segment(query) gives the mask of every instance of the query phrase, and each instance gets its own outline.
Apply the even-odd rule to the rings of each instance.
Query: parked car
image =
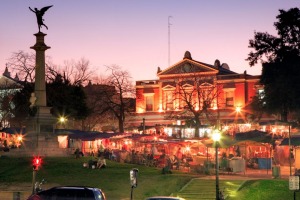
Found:
[[[59,187],[53,187],[53,188],[41,191],[35,194],[30,196],[27,200],[66,200],[64,199],[73,200],[79,200],[77,199],[84,200],[106,200],[105,194],[104,193],[101,189],[92,187],[76,186],[61,186]]]
[[[178,197],[163,196],[155,196],[153,197],[149,197],[145,199],[147,200],[186,200],[184,198]]]

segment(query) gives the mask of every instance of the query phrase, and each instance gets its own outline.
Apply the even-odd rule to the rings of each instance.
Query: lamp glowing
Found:
[[[241,107],[239,106],[237,106],[235,110],[237,111],[235,112],[241,112]]]
[[[219,131],[214,131],[212,135],[212,137],[213,141],[217,142],[220,141],[221,137],[221,135]]]
[[[62,117],[59,118],[59,122],[62,123],[66,122],[67,119],[66,118],[62,116]]]

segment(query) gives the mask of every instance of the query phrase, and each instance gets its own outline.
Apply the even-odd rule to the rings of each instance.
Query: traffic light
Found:
[[[33,170],[39,170],[39,166],[40,167],[42,163],[42,159],[39,157],[34,157],[33,162]]]

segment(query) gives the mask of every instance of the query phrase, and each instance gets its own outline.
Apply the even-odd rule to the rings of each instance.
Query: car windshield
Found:
[[[93,191],[89,190],[81,189],[60,189],[58,190],[57,191],[57,199],[77,199],[75,198],[84,199],[94,199],[94,196]]]

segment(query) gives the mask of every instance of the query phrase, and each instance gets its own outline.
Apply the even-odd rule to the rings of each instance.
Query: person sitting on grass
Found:
[[[172,162],[170,158],[171,157],[167,157],[167,155],[165,159],[166,159],[166,164],[162,169],[162,174],[172,174],[171,167],[172,169]]]
[[[97,168],[101,169],[102,168],[106,168],[106,161],[104,157],[105,156],[100,156],[100,158],[98,160],[97,164]]]
[[[170,160],[172,164],[171,169],[173,169],[174,164],[176,168],[178,170],[179,170],[180,162],[178,158],[174,155],[172,155],[171,157],[170,155]]]

